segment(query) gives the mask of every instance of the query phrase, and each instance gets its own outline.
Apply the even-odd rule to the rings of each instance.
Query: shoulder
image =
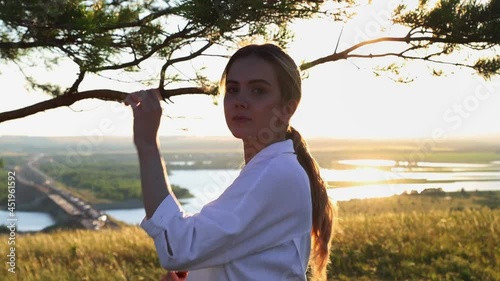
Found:
[[[254,175],[253,179],[255,182],[255,188],[269,195],[275,195],[280,194],[281,197],[286,196],[295,196],[299,198],[310,197],[310,185],[308,175],[297,159],[296,154],[292,153],[281,153],[258,163],[249,168],[249,175]]]
[[[297,155],[294,153],[283,153],[276,156],[269,160],[268,164],[266,165],[266,169],[268,172],[268,174],[279,179],[283,181],[289,182],[294,182],[298,184],[302,184],[309,183],[308,175],[304,169],[300,164],[297,159]]]

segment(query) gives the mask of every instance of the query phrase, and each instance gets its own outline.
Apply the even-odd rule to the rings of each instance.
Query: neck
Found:
[[[251,138],[243,139],[244,156],[245,160],[245,165],[259,152],[266,147],[272,144],[277,142],[284,141],[285,137],[283,135],[282,137],[278,137],[272,140],[264,142],[265,141],[259,141],[259,140],[255,138]]]

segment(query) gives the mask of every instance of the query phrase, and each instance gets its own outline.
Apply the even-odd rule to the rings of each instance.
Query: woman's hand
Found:
[[[188,271],[171,271],[164,275],[160,281],[182,281],[187,280]]]
[[[137,148],[148,146],[158,146],[157,137],[162,111],[160,104],[161,96],[159,89],[150,89],[148,90],[144,90],[131,93],[125,98],[124,103],[131,106],[133,110],[134,120],[134,124],[133,128],[134,134],[134,142]]]

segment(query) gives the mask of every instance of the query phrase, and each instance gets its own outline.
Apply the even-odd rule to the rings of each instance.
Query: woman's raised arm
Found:
[[[167,181],[167,176],[165,164],[160,154],[160,145],[157,133],[159,128],[162,111],[160,104],[160,92],[156,89],[150,89],[152,90],[140,91],[132,93],[124,100],[125,104],[129,105],[133,108],[134,120],[133,130],[134,134],[134,142],[138,151],[143,199],[147,218],[150,219],[162,201],[172,192]]]

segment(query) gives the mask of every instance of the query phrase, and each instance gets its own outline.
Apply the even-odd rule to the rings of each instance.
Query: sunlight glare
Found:
[[[327,181],[357,182],[382,181],[387,180],[387,176],[385,172],[381,170],[374,168],[365,168],[362,167],[358,168],[345,170],[325,169],[321,169],[321,173],[323,178]]]
[[[395,166],[396,162],[396,161],[392,160],[376,159],[357,159],[353,160],[339,160],[338,163],[348,165],[358,166],[377,167],[390,167]]]
[[[407,192],[407,188],[399,186],[398,188],[390,188],[386,185],[368,185],[366,186],[360,186],[354,187],[340,188],[328,189],[328,193],[331,198],[337,201],[346,201],[354,199],[380,198],[393,196],[394,195],[399,195],[403,193]],[[421,192],[421,189],[416,191]]]

